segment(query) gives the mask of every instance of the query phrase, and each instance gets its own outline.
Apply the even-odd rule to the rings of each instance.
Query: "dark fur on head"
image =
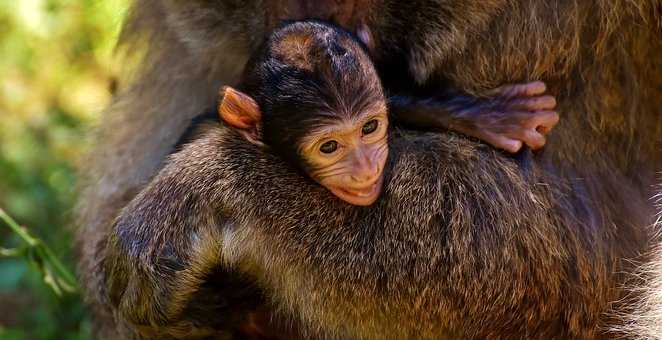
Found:
[[[301,162],[297,150],[302,138],[310,134],[311,129],[354,115],[375,101],[385,101],[379,79],[366,52],[357,39],[347,31],[323,22],[313,21],[286,23],[269,37],[255,57],[249,61],[243,79],[238,88],[253,98],[260,108],[262,115],[262,141],[276,150],[289,160],[297,164]]]

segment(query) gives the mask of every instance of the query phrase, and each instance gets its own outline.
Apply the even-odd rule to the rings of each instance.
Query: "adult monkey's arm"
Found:
[[[219,163],[216,150],[201,141],[171,156],[167,164],[149,184],[121,211],[110,232],[103,261],[104,278],[109,299],[121,320],[130,324],[130,329],[148,337],[174,336],[187,338],[233,332],[239,325],[226,329],[214,329],[212,324],[207,325],[195,318],[201,314],[215,315],[218,320],[232,320],[228,324],[244,322],[248,312],[213,300],[211,296],[202,296],[200,301],[193,302],[203,285],[213,273],[225,269],[222,250],[224,235],[232,221],[224,217],[219,211],[220,193],[217,189],[219,171],[213,167]],[[229,275],[230,270],[226,270],[223,275]],[[197,313],[191,313],[191,309],[197,309]]]
[[[116,307],[123,319],[133,325],[142,335],[155,336],[176,332],[186,336],[191,329],[182,313],[191,297],[200,287],[204,280],[221,261],[220,252],[222,236],[216,219],[210,210],[210,201],[198,201],[200,194],[176,173],[165,175],[161,173],[124,209],[116,221],[109,237],[104,262],[106,284],[110,303]]]

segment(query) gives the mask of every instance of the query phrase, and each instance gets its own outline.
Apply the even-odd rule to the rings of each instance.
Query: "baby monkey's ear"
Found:
[[[260,130],[262,116],[258,105],[251,97],[228,86],[221,88],[220,97],[220,101],[218,107],[218,111],[221,119],[230,126],[236,128],[250,142],[257,145],[262,146]]]

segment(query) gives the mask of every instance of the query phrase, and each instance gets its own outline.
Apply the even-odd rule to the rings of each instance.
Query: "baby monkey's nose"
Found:
[[[372,184],[377,180],[380,174],[379,167],[376,162],[371,162],[365,166],[355,170],[352,174],[351,177],[353,181],[363,184],[363,183]]]

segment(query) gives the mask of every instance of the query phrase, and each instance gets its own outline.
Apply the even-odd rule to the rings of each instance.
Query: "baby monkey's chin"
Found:
[[[381,193],[383,182],[383,176],[380,176],[379,179],[372,184],[362,188],[342,187],[337,186],[328,188],[334,195],[346,202],[353,205],[364,206],[369,206],[375,202]]]

